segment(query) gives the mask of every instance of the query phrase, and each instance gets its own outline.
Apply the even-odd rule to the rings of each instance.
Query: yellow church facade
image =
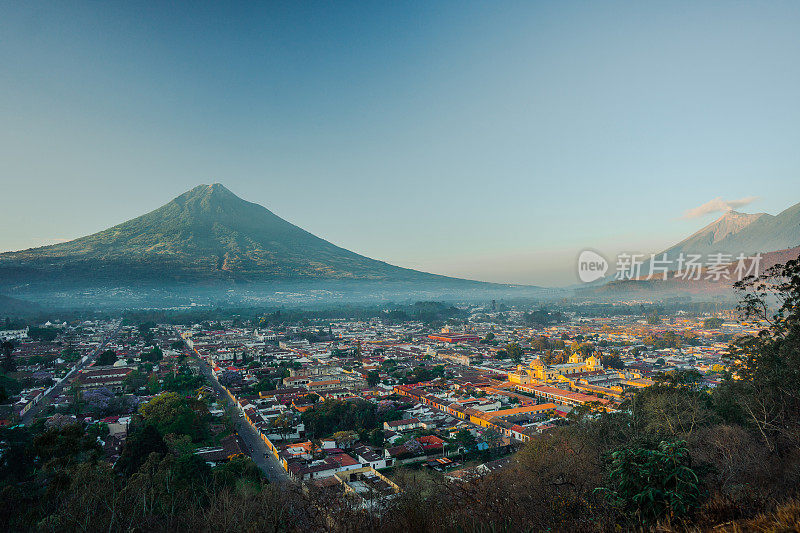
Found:
[[[599,370],[604,370],[598,358],[593,355],[583,361],[579,354],[572,354],[568,363],[556,365],[544,365],[539,358],[534,359],[528,366],[518,365],[515,372],[508,372],[508,379],[511,383],[520,384],[529,384],[535,381],[546,382],[557,380],[559,376],[568,376],[568,375]]]

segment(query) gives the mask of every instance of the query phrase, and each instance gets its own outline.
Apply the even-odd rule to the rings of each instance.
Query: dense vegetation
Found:
[[[0,495],[5,503],[0,510],[0,528],[7,531],[86,531],[208,529],[215,520],[222,531],[234,507],[252,505],[256,501],[275,501],[283,497],[265,484],[257,468],[248,457],[238,457],[223,465],[211,468],[200,458],[192,453],[196,445],[215,443],[209,431],[209,415],[204,403],[172,393],[164,393],[140,408],[130,426],[128,439],[114,468],[102,460],[103,452],[96,437],[107,439],[108,429],[101,426],[83,427],[73,419],[59,416],[29,428],[19,427],[1,430],[3,452],[0,461]],[[267,511],[256,520],[269,520]]]
[[[337,400],[329,400],[315,404],[302,414],[302,419],[309,434],[316,438],[328,437],[337,432],[346,431],[354,431],[363,435],[367,434],[373,430],[381,428],[384,422],[402,418],[400,410],[390,401],[384,402],[378,405],[364,400],[349,401]]]

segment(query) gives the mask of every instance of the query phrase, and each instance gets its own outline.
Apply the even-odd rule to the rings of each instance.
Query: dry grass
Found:
[[[795,499],[778,506],[772,511],[759,514],[752,518],[729,520],[722,522],[718,521],[720,515],[712,512],[711,516],[704,516],[707,509],[703,509],[703,525],[682,525],[661,523],[652,530],[661,533],[779,533],[800,532],[800,500]],[[719,511],[724,511],[720,507]]]
[[[800,500],[794,500],[779,506],[774,511],[760,514],[751,519],[721,525],[713,530],[720,531],[740,533],[751,532],[767,533],[788,532],[800,532]]]

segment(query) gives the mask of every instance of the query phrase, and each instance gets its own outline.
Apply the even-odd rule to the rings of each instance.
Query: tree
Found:
[[[34,340],[44,342],[51,342],[55,340],[58,335],[59,331],[58,329],[50,327],[36,327],[32,326],[28,328],[28,337]]]
[[[13,394],[19,393],[22,389],[20,382],[5,375],[0,375],[0,404],[5,403],[10,399]]]
[[[162,389],[160,380],[159,380],[158,376],[155,372],[148,375],[146,386],[149,393],[154,395],[159,393]]]
[[[281,438],[285,439],[287,435],[293,432],[294,426],[292,416],[286,412],[282,413],[271,422],[271,429],[281,436]]]
[[[575,342],[571,347],[571,349],[574,354],[578,354],[584,358],[585,358],[594,351],[594,345],[589,342]]]
[[[166,454],[168,450],[167,446],[163,439],[161,434],[153,424],[147,423],[143,425],[138,425],[133,427],[128,436],[119,459],[114,467],[128,476],[136,472],[139,468],[148,458],[151,453]]]
[[[197,389],[205,383],[204,377],[200,375],[194,375],[186,366],[182,366],[177,370],[164,376],[161,388],[165,391],[172,391],[181,394],[191,394]]]
[[[380,428],[375,428],[369,432],[368,438],[369,442],[372,446],[379,447],[383,447],[384,443],[384,430]]]
[[[633,399],[622,407],[629,409],[633,418],[631,421],[634,431],[663,440],[670,438],[690,438],[697,430],[714,422],[717,418],[713,409],[713,398],[707,391],[703,382],[703,375],[696,371],[674,371],[663,373],[655,377],[655,385],[637,392]]]
[[[178,456],[170,466],[175,479],[175,483],[178,487],[189,488],[206,484],[211,476],[211,469],[207,462],[200,457],[192,453],[184,453]]]
[[[111,405],[111,401],[115,394],[105,387],[94,388],[83,392],[82,397],[85,404],[88,409],[95,414],[101,416],[107,416],[109,414],[109,408]]]
[[[69,405],[72,411],[76,416],[80,415],[81,410],[84,405],[83,396],[81,390],[81,388],[77,382],[73,381],[73,383],[69,386],[68,390],[68,394],[71,400]]]
[[[509,357],[517,364],[519,364],[522,358],[523,352],[521,348],[518,343],[511,343],[505,346],[505,350]]]
[[[137,327],[138,330],[141,335],[146,335],[151,332],[149,331],[157,325],[154,322],[150,321],[148,322],[144,322],[140,323]]]
[[[34,437],[30,449],[31,456],[35,458],[35,463],[43,470],[43,474],[58,477],[58,473],[77,463],[96,460],[100,457],[100,448],[96,440],[85,432],[83,427],[73,422],[73,423],[59,427],[52,427]]]
[[[261,471],[251,458],[243,456],[238,456],[223,464],[216,467],[212,470],[212,474],[215,481],[224,486],[231,487],[235,487],[243,482],[254,484],[257,486],[263,478]]]
[[[309,434],[317,438],[328,436],[338,431],[352,430],[361,433],[376,428],[381,427],[384,421],[396,420],[403,417],[396,409],[381,409],[371,402],[359,399],[357,400],[328,400],[317,403],[302,413],[302,419]]]
[[[482,438],[487,444],[491,453],[495,447],[496,449],[502,442],[502,435],[495,428],[490,428],[483,432]]]
[[[529,344],[533,350],[539,352],[547,350],[550,348],[550,342],[548,338],[543,336],[536,336],[529,339]]]
[[[603,367],[617,369],[621,370],[625,368],[625,364],[618,353],[612,353],[601,356],[601,363]]]
[[[768,326],[757,334],[740,338],[733,343],[726,358],[730,370],[725,386],[735,392],[731,396],[738,398],[738,405],[760,434],[768,449],[783,455],[790,450],[797,451],[800,446],[800,366],[800,258],[769,269],[759,277],[750,277],[736,283],[735,287],[745,294],[739,308],[746,319],[764,321]]]
[[[357,432],[350,430],[345,431],[340,431],[333,434],[333,438],[334,438],[338,446],[346,449],[353,445],[352,444],[358,440],[359,436]]]
[[[423,365],[418,365],[406,374],[402,379],[404,384],[412,384],[425,381],[429,381],[434,379],[443,377],[444,373],[444,365],[436,365],[429,368]]]
[[[157,346],[153,346],[149,351],[142,352],[140,356],[142,361],[152,362],[156,362],[160,361],[163,357],[163,353],[161,349]]]
[[[639,520],[646,522],[653,522],[666,516],[672,518],[686,515],[698,506],[701,494],[700,481],[696,473],[691,467],[691,457],[684,441],[671,442],[662,441],[653,449],[643,447],[627,448],[611,453],[611,463],[608,478],[608,486],[600,490],[606,493],[612,505]]]
[[[454,437],[454,441],[467,452],[473,451],[477,445],[477,440],[473,434],[467,429],[461,429]]]
[[[243,382],[243,377],[241,372],[233,370],[224,370],[221,374],[219,378],[220,383],[227,387],[241,386]]]
[[[75,347],[70,345],[65,348],[61,353],[61,357],[64,361],[69,362],[74,362],[78,360],[81,356],[81,352]]]
[[[367,373],[367,383],[370,388],[374,387],[378,384],[380,380],[380,376],[378,370],[372,370]]]
[[[163,435],[170,433],[179,433],[191,436],[194,441],[200,440],[207,432],[208,410],[202,402],[196,400],[180,398],[175,392],[167,392],[159,395],[140,407],[139,411],[145,423],[153,425]]]
[[[253,394],[257,394],[261,392],[275,390],[276,386],[273,378],[266,377],[260,379],[254,384],[249,388]]]
[[[523,314],[523,319],[527,324],[538,327],[543,327],[551,324],[563,322],[564,320],[564,315],[559,311],[549,312],[544,308]]]
[[[12,356],[14,348],[13,342],[9,341],[3,341],[0,345],[0,350],[3,356],[2,363],[2,372],[7,373],[12,372],[16,370],[16,364]]]
[[[106,366],[113,365],[117,360],[117,356],[115,350],[108,349],[99,354],[96,360],[96,365],[101,366]]]

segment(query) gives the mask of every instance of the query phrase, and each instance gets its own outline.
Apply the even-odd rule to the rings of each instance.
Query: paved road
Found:
[[[28,425],[45,406],[49,405],[50,400],[54,397],[60,395],[69,382],[71,382],[70,378],[79,371],[92,364],[94,360],[106,346],[108,342],[120,329],[120,323],[114,330],[105,336],[96,350],[83,362],[79,361],[67,375],[46,395],[35,405],[30,408],[20,420],[24,425]]]
[[[248,454],[263,472],[271,483],[283,483],[292,481],[280,463],[268,449],[257,432],[243,417],[239,416],[241,412],[214,376],[209,365],[203,359],[198,358],[202,372],[207,378],[219,399],[229,405],[235,413],[235,427],[238,434],[244,443]]]

